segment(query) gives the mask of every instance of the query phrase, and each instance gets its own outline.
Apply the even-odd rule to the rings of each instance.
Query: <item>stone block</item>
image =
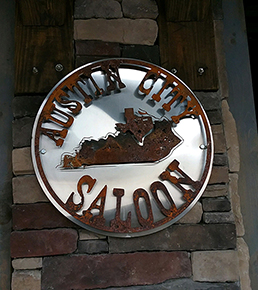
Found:
[[[235,224],[196,224],[194,225],[173,225],[166,229],[151,235],[130,239],[124,239],[109,237],[109,249],[110,253],[122,253],[138,251],[170,251],[185,250],[189,251],[194,250],[209,250],[230,249],[234,249],[236,245],[236,239]]]
[[[200,222],[201,221],[203,212],[201,203],[199,202],[197,202],[191,210],[183,217],[178,221],[178,223],[187,224],[196,224]]]
[[[203,197],[212,197],[227,196],[228,192],[228,186],[224,184],[216,184],[212,185],[208,185],[205,190],[203,194]]]
[[[206,223],[233,223],[234,221],[234,216],[232,212],[207,212],[203,214],[203,221]]]
[[[225,153],[227,151],[226,147],[226,143],[224,134],[222,125],[212,125],[212,129],[214,144],[214,152],[217,153]]]
[[[91,232],[83,229],[84,230],[79,230],[79,240],[89,240],[104,239],[107,237],[105,236]]]
[[[15,175],[19,175],[32,174],[34,173],[31,157],[30,147],[26,147],[24,148],[14,149],[12,153],[13,172]]]
[[[176,278],[191,277],[191,266],[189,257],[187,252],[164,252],[148,253],[144,253],[121,254],[105,255],[86,255],[51,257],[45,258],[43,262],[42,281],[42,289],[60,289],[64,290],[77,289],[89,289],[104,288],[114,286],[146,285],[151,284],[160,283],[168,279]]]
[[[218,166],[227,166],[228,164],[228,159],[226,155],[224,154],[214,154],[214,156],[213,165]]]
[[[211,176],[209,182],[209,184],[213,184],[228,183],[229,181],[229,176],[228,167],[224,166],[213,166]]]
[[[244,224],[243,221],[243,217],[241,211],[241,202],[240,197],[238,193],[238,174],[234,173],[232,173],[228,176],[230,176],[229,189],[229,195],[231,200],[232,206],[232,210],[234,214],[236,227],[237,236],[244,236],[245,232]]]
[[[134,20],[125,18],[121,19],[110,19],[112,20],[102,19],[76,20],[74,22],[74,40],[99,40],[109,42],[116,42],[124,44],[132,44],[153,45],[157,37],[158,27],[156,21],[149,19],[138,19]]]
[[[28,116],[32,117],[36,115],[45,97],[43,96],[19,96],[14,98],[12,104],[13,114],[15,118],[18,118]]]
[[[27,203],[31,203],[48,201],[47,197],[46,197],[38,183],[38,182],[35,175],[25,175],[27,176],[22,176],[14,177],[12,181],[13,187],[13,202],[16,204]]]
[[[202,199],[203,209],[204,211],[211,212],[226,212],[231,210],[231,205],[229,200],[225,197],[219,197],[217,198],[206,198]]]
[[[13,230],[36,229],[52,228],[67,227],[75,227],[77,226],[59,212],[52,204],[48,203],[34,203],[36,204],[14,205],[12,210],[13,218]]]
[[[122,57],[138,59],[146,61],[159,65],[160,63],[159,47],[157,45],[153,46],[141,45],[125,45],[127,46],[123,46],[122,53]]]
[[[240,290],[240,285],[239,287],[238,282],[232,283],[218,283],[200,282],[192,281],[194,280],[187,278],[183,278],[185,279],[176,279],[168,280],[162,283],[153,285],[152,285],[130,286],[125,288],[128,290]],[[111,287],[107,289],[110,290],[122,290],[126,289],[123,287]],[[102,288],[98,290],[105,290]],[[242,290],[244,289],[246,288],[242,288]]]
[[[118,43],[107,42],[90,40],[77,40],[75,43],[76,54],[79,55],[85,55],[92,56],[90,55],[97,56],[111,56],[109,57],[115,56],[119,57],[120,55],[120,47]]]
[[[101,253],[108,253],[108,249],[109,249],[107,241],[101,240],[87,240],[89,241],[83,240],[85,241],[79,241],[78,244],[78,253],[94,254]]]
[[[218,110],[206,111],[206,112],[209,120],[212,125],[215,124],[221,124],[222,122],[222,114],[220,109],[216,109]]]
[[[249,262],[250,258],[249,253],[248,246],[244,240],[243,238],[238,238],[237,241],[237,247],[239,263],[239,267],[240,279],[241,289],[250,290],[251,290],[251,283],[249,275]]]
[[[222,282],[231,281],[238,281],[239,277],[238,258],[237,251],[229,250],[227,251],[213,251],[197,252],[193,252],[191,258],[192,256],[193,280],[196,281]]]
[[[127,17],[136,19],[137,18],[141,18],[156,19],[158,15],[158,7],[156,1],[152,0],[133,0],[127,1],[129,0],[123,0],[122,3],[122,7],[124,16]]]
[[[42,258],[40,257],[36,258],[24,258],[14,259],[12,262],[12,267],[16,270],[33,269],[37,269],[42,268]]]
[[[75,0],[74,15],[75,19],[92,18],[118,18],[122,17],[122,15],[121,6],[119,2],[114,0],[93,0],[95,1],[89,0]]]
[[[24,271],[14,271],[12,275],[12,279],[11,288],[13,290],[41,290],[41,272],[38,270],[26,270],[28,271],[22,270]]]
[[[229,109],[229,106],[226,100],[222,100],[222,113],[224,124],[225,133],[227,149],[229,164],[230,173],[231,172],[238,172],[240,169],[240,163],[239,146],[237,130],[235,121],[233,116]]]
[[[34,118],[24,117],[26,118],[17,119],[13,121],[13,132],[12,130],[13,138],[13,146],[16,147],[23,147],[30,146],[31,142],[31,137],[32,129],[34,121]]]
[[[15,231],[11,233],[11,257],[15,258],[30,257],[39,257],[53,255],[67,254],[72,253],[76,250],[77,246],[77,231],[73,229],[55,229],[51,230],[44,230],[22,231]]]
[[[199,100],[206,111],[219,110],[221,109],[221,100],[220,91],[214,92],[196,91],[194,92],[198,99]]]

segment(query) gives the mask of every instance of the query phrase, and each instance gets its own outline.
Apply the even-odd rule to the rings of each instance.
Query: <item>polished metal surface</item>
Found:
[[[213,155],[213,145],[210,126],[205,113],[199,102],[187,86],[175,76],[169,72],[152,64],[132,59],[109,59],[86,65],[70,73],[53,88],[44,101],[37,115],[33,129],[32,144],[32,158],[37,177],[45,193],[53,204],[67,217],[84,228],[103,234],[121,237],[130,237],[148,234],[162,229],[178,220],[191,209],[200,197],[207,185],[211,170]]]

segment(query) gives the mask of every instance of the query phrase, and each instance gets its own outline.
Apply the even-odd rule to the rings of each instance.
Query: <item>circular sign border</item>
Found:
[[[103,235],[123,238],[143,236],[157,232],[175,223],[191,210],[200,198],[204,191],[208,183],[211,174],[213,162],[214,148],[212,133],[210,125],[206,114],[201,104],[195,95],[187,85],[175,75],[163,68],[145,61],[126,58],[108,58],[86,64],[74,70],[68,74],[57,83],[47,95],[40,107],[35,118],[32,134],[31,147],[32,161],[36,176],[43,191],[50,201],[63,215],[76,224],[87,230]],[[207,138],[207,142],[205,150],[207,150],[207,158],[201,179],[199,181],[201,185],[200,189],[194,198],[184,210],[174,218],[153,228],[139,231],[122,233],[120,232],[111,232],[95,228],[82,222],[72,215],[62,206],[63,202],[58,198],[48,181],[46,177],[41,163],[39,145],[40,132],[39,127],[41,114],[46,104],[52,96],[52,100],[54,100],[53,94],[64,86],[64,82],[68,80],[86,68],[90,69],[95,68],[97,64],[113,60],[118,61],[121,67],[128,67],[132,66],[136,67],[153,68],[161,74],[172,77],[182,86],[186,89],[191,97],[194,97],[200,108],[202,113],[201,115],[203,124]],[[74,77],[74,82],[76,81]]]

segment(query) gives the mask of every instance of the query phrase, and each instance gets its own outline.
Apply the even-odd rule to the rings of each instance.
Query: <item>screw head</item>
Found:
[[[203,150],[207,149],[207,145],[203,144],[202,144],[198,147]]]
[[[58,63],[60,64],[56,64],[55,69],[58,73],[59,72],[63,71],[64,68],[62,64]]]
[[[45,154],[47,152],[46,149],[45,150],[44,148],[40,150],[41,155],[42,154]]]
[[[33,74],[38,74],[39,71],[38,71],[37,67],[34,66],[32,69]]]
[[[174,75],[175,74],[177,73],[177,69],[176,68],[172,68],[171,71]]]
[[[198,72],[200,76],[204,74],[205,70],[203,67],[199,67],[201,68],[198,68]]]

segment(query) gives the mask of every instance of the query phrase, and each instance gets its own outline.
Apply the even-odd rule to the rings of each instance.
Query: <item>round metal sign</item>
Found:
[[[85,65],[73,71],[58,83],[49,93],[38,112],[33,129],[32,144],[32,155],[33,163],[38,180],[48,198],[61,213],[80,226],[101,234],[120,237],[130,237],[149,234],[162,229],[177,221],[192,208],[204,191],[211,173],[213,154],[213,144],[210,125],[202,106],[188,87],[174,75],[161,67],[143,61],[128,59],[108,59]]]

